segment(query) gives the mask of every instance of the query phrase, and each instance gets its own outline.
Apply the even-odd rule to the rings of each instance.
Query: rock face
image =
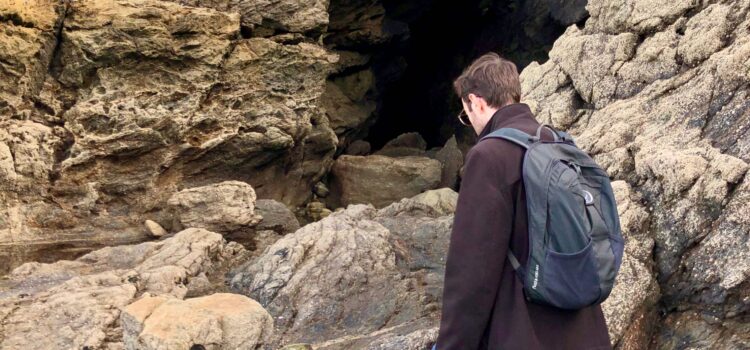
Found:
[[[660,302],[666,315],[655,335],[654,347],[741,348],[750,346],[746,324],[750,270],[750,249],[747,238],[750,227],[750,182],[746,179],[750,154],[750,112],[748,103],[750,72],[750,1],[737,1],[729,3],[704,3],[689,1],[632,1],[625,3],[603,0],[592,1],[586,5],[591,16],[582,28],[571,26],[555,43],[548,61],[541,65],[533,63],[522,72],[523,99],[535,109],[541,120],[571,131],[580,146],[589,152],[615,178],[626,182],[631,193],[641,200],[625,204],[625,212],[633,226],[625,260],[623,266],[630,293],[648,309],[656,289],[648,286],[650,245],[654,244],[654,274],[660,288]],[[645,325],[658,316],[655,309],[645,314],[633,313],[631,327],[640,324],[644,333],[636,340],[626,330],[621,341],[649,342],[655,327]]]
[[[203,228],[215,232],[221,233],[234,231],[243,228],[247,228],[256,224],[263,218],[255,213],[256,196],[252,186],[239,181],[227,181],[216,184],[186,189],[174,194],[167,202],[183,227]]]
[[[143,293],[167,296],[171,298],[183,298],[189,291],[188,287],[192,279],[220,272],[222,264],[228,264],[244,255],[244,249],[236,243],[226,243],[220,234],[193,228],[182,231],[164,241],[143,243],[137,245],[110,247],[91,252],[74,261],[60,261],[53,264],[27,263],[15,269],[6,280],[0,281],[0,314],[3,320],[0,324],[0,349],[78,349],[121,348],[123,339],[119,321],[121,310]]]
[[[377,207],[383,207],[402,198],[409,197],[430,189],[436,188],[441,181],[442,165],[439,161],[425,157],[410,156],[394,158],[380,155],[364,156],[353,156],[343,155],[338,158],[331,171],[332,178],[331,193],[329,199],[329,205],[334,208],[356,203],[370,203]]]
[[[276,320],[275,344],[280,345],[303,342],[319,344],[316,349],[372,348],[378,344],[387,348],[426,349],[435,338],[441,297],[444,262],[457,194],[449,189],[441,189],[403,200],[379,210],[367,205],[353,205],[284,237],[266,249],[262,256],[236,269],[228,275],[231,288],[260,302]]]
[[[257,190],[260,197],[276,199],[294,208],[303,205],[312,196],[311,187],[330,169],[337,139],[319,103],[328,75],[337,57],[304,35],[313,35],[327,25],[327,1],[222,1],[95,0],[66,2],[0,3],[0,60],[6,63],[0,69],[0,257],[2,274],[28,259],[54,259],[60,256],[78,255],[97,246],[136,242],[149,237],[142,224],[147,218],[160,223],[167,222],[166,202],[177,190],[233,180],[246,182]],[[296,40],[262,38],[279,31]],[[253,38],[242,38],[240,28],[255,34]]]
[[[622,263],[611,295],[602,305],[612,343],[617,344],[622,348],[629,349],[647,348],[650,340],[649,332],[656,325],[653,319],[657,302],[660,296],[659,287],[653,273],[654,264],[652,254],[654,240],[646,229],[648,215],[627,183],[623,181],[614,181],[612,185],[616,198],[623,236],[627,240]]]
[[[253,300],[238,294],[219,293],[207,296],[184,300],[159,296],[155,297],[146,296],[124,308],[121,314],[121,321],[125,346],[127,350],[188,349],[200,347],[207,349],[246,349],[250,350],[262,347],[273,331],[273,319],[258,303]]]

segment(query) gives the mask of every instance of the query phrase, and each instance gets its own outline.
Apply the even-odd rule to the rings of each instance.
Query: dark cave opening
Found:
[[[517,64],[519,72],[532,61],[545,62],[553,43],[570,24],[583,22],[588,16],[585,10],[586,0],[567,2],[563,8],[559,0],[529,0],[495,1],[488,0],[452,1],[420,0],[406,2],[395,0],[383,0],[382,5],[385,26],[399,30],[392,30],[396,39],[370,47],[359,42],[355,50],[374,52],[372,64],[377,86],[375,97],[377,105],[369,129],[357,137],[369,142],[373,150],[377,150],[390,140],[403,133],[418,132],[425,139],[428,148],[442,146],[454,133],[460,145],[471,145],[475,139],[473,131],[457,122],[455,116],[462,106],[452,89],[452,82],[471,61],[485,53],[493,51]],[[336,14],[337,1],[332,1],[332,22]]]

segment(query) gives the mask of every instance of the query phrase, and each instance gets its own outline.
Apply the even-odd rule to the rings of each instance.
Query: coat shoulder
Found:
[[[521,172],[522,158],[525,150],[509,141],[501,139],[486,139],[476,144],[468,153],[466,157],[466,169],[469,171],[477,171],[482,173],[489,178],[499,181],[503,187],[512,185],[520,180]]]

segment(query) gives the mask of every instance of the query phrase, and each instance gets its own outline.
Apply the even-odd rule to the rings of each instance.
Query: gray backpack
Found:
[[[482,138],[501,138],[514,143],[526,149],[522,167],[523,181],[526,194],[528,220],[529,254],[526,265],[522,266],[510,250],[507,257],[523,284],[527,300],[564,309],[575,310],[604,301],[610,294],[622,260],[624,242],[621,235],[619,219],[614,196],[608,175],[584,152],[577,148],[572,138],[566,133],[558,131],[546,125],[541,125],[533,136],[516,129],[505,128],[497,130]],[[540,139],[540,132],[545,126],[554,134],[554,141],[544,141]]]

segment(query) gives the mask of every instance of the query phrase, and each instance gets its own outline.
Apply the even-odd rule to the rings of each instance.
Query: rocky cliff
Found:
[[[604,309],[613,343],[620,349],[750,348],[750,181],[746,180],[750,159],[750,1],[647,0],[568,2],[546,0],[476,1],[459,9],[437,1],[160,0],[0,1],[0,275],[0,334],[0,348],[158,349],[197,346],[216,349],[294,346],[289,349],[423,349],[431,346],[437,331],[445,254],[456,192],[441,187],[457,188],[462,155],[474,139],[455,122],[449,81],[474,55],[488,49],[502,50],[522,65],[523,102],[530,105],[540,120],[568,131],[612,176],[627,247],[620,276]],[[436,48],[435,33],[445,36],[445,47]],[[419,101],[431,105],[426,109],[413,108]],[[221,308],[230,301],[238,310]]]
[[[639,211],[636,229],[641,259],[640,275],[653,274],[660,287],[657,304],[645,307],[644,315],[630,326],[647,330],[661,324],[653,342],[660,348],[742,348],[748,346],[748,314],[750,291],[750,182],[746,176],[750,159],[750,113],[748,101],[750,90],[750,2],[632,1],[620,5],[607,1],[589,1],[587,8],[591,16],[582,27],[572,26],[556,41],[546,64],[532,64],[523,71],[522,82],[526,102],[534,106],[539,119],[573,132],[580,146],[586,150],[615,178],[626,181],[644,209]]]

